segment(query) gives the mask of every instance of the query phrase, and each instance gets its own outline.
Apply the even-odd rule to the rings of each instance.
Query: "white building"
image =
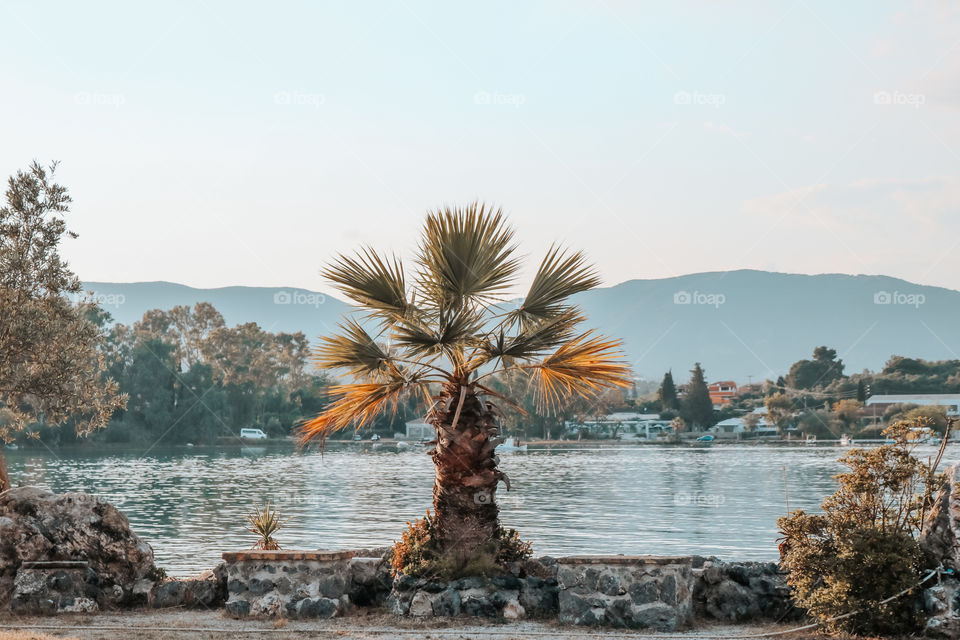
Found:
[[[435,430],[432,425],[423,421],[422,419],[417,419],[406,422],[406,439],[411,440],[433,440],[435,436]]]
[[[896,404],[911,404],[921,406],[941,406],[945,408],[948,416],[960,416],[960,394],[896,394],[892,395],[875,395],[868,398],[866,402],[867,407],[874,407],[875,409],[867,412],[872,415],[876,412],[882,414],[886,407]]]
[[[581,422],[567,421],[564,428],[568,434],[575,434],[582,430],[597,434],[611,434],[615,433],[628,439],[632,437],[656,438],[662,433],[670,430],[669,421],[659,420],[659,414],[646,414],[623,412],[619,412],[597,417],[592,417]]]

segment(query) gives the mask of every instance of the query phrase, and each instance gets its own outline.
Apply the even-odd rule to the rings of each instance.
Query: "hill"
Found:
[[[636,374],[657,380],[667,368],[674,370],[677,381],[684,381],[695,360],[703,364],[709,380],[757,381],[783,374],[796,359],[809,358],[815,345],[834,347],[846,364],[846,373],[879,369],[892,354],[937,360],[960,358],[960,291],[920,285],[885,276],[831,274],[803,275],[742,270],[726,272],[701,273],[663,279],[633,280],[581,294],[577,298],[593,324],[603,332],[623,338]],[[84,286],[101,297],[104,306],[119,322],[132,323],[148,309],[207,301],[221,311],[229,325],[253,320],[269,331],[303,331],[310,339],[332,330],[349,305],[329,296],[294,288],[230,287],[215,289],[198,289],[165,282],[135,283],[88,283]]]

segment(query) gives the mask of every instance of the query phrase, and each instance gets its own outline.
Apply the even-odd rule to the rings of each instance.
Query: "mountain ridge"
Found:
[[[861,274],[799,274],[745,269],[696,273],[655,279],[634,279],[582,293],[573,298],[587,313],[590,326],[621,339],[637,375],[655,380],[670,368],[680,381],[696,361],[702,363],[710,380],[733,379],[740,383],[783,375],[794,361],[810,357],[814,347],[823,344],[835,348],[847,365],[847,373],[868,369],[877,370],[894,354],[935,360],[960,359],[960,291],[929,285],[921,285],[889,276]],[[83,289],[92,291],[117,321],[131,324],[147,310],[206,301],[216,306],[230,326],[253,320],[269,331],[302,331],[312,340],[333,330],[351,306],[331,295],[297,287],[262,287],[239,285],[206,289],[162,281],[132,283],[86,282]]]

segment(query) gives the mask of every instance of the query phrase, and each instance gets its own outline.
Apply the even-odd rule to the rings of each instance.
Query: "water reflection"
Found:
[[[389,544],[408,520],[421,516],[430,505],[433,474],[431,459],[420,450],[396,451],[387,447],[367,448],[328,449],[325,454],[269,448],[217,451],[198,450],[154,451],[142,459],[136,452],[99,455],[87,450],[57,454],[28,451],[8,452],[15,480],[56,490],[96,492],[118,505],[128,515],[136,531],[154,547],[158,563],[174,575],[187,575],[215,565],[223,551],[250,547],[252,540],[245,531],[244,516],[255,502],[271,501],[292,519],[278,537],[286,548],[351,548]],[[840,449],[782,448],[724,446],[705,449],[646,447],[540,451],[504,455],[501,466],[511,479],[515,491],[500,493],[504,522],[533,542],[537,554],[602,553],[690,553],[747,559],[776,558],[776,518],[785,513],[784,467],[791,508],[814,509],[834,487],[831,477],[842,468],[835,462]]]

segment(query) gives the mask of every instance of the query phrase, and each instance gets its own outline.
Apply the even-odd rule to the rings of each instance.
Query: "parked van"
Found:
[[[268,436],[261,429],[257,428],[245,428],[240,430],[240,438],[245,439],[256,440],[260,440],[267,439]]]

